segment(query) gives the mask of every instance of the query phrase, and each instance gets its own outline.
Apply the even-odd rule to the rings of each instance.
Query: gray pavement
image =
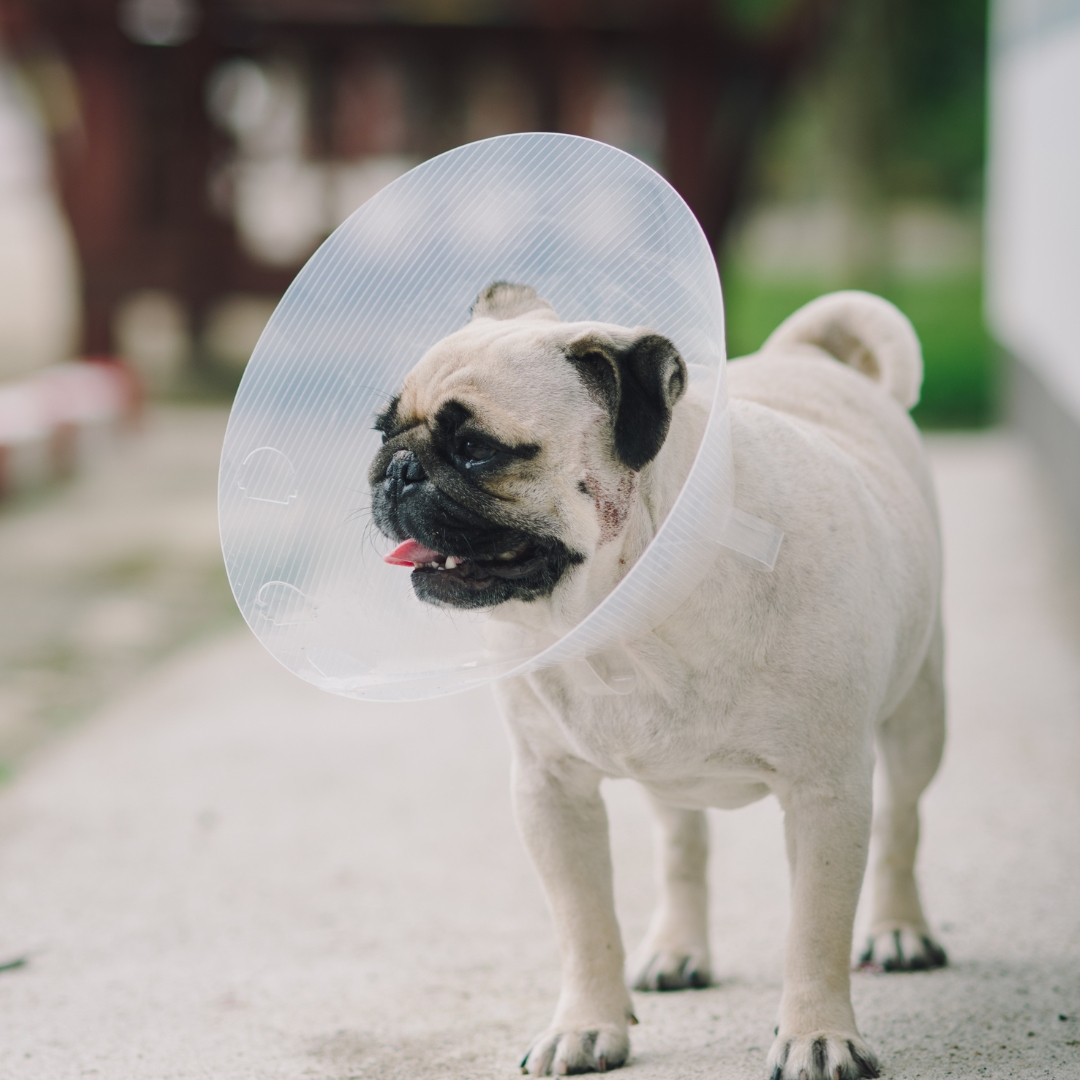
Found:
[[[154,406],[137,429],[97,451],[74,480],[0,503],[0,773],[11,770],[182,644],[240,621],[230,597],[221,560],[216,518],[216,472],[227,415],[225,406]]]
[[[26,966],[0,973],[0,1075],[6,1080],[256,1078],[505,1078],[550,1013],[559,982],[551,930],[537,884],[516,839],[508,808],[506,742],[488,695],[476,693],[417,706],[368,706],[324,695],[285,673],[242,631],[168,661],[28,765],[0,794],[0,960],[29,954]],[[921,871],[929,913],[954,963],[941,973],[855,977],[856,1010],[890,1077],[1080,1077],[1080,637],[1075,570],[1024,451],[1010,436],[996,433],[932,440],[946,532],[951,730],[945,765],[926,798]],[[627,1080],[762,1078],[779,996],[787,886],[779,813],[772,801],[712,817],[715,988],[669,995],[636,995],[639,1018]],[[653,897],[646,808],[631,784],[609,784],[618,902],[628,946],[641,939]]]

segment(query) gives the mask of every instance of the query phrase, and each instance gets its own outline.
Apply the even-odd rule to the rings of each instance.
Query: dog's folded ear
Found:
[[[553,306],[538,295],[535,289],[530,286],[505,282],[494,282],[478,295],[470,310],[471,319],[486,318],[501,320],[513,319],[526,315],[540,316],[557,320],[558,316]]]
[[[590,392],[611,413],[614,454],[629,468],[637,472],[655,458],[667,437],[674,405],[686,390],[687,366],[670,340],[658,334],[646,331],[626,342],[619,342],[592,332],[570,344],[566,355],[579,371]]]

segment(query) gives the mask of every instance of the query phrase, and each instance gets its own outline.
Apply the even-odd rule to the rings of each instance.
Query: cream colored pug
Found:
[[[913,872],[918,834],[917,800],[938,767],[944,732],[939,540],[933,492],[917,432],[906,411],[917,399],[923,372],[918,341],[907,319],[880,297],[850,291],[821,297],[787,319],[756,355],[728,364],[737,507],[782,528],[785,538],[773,573],[729,551],[720,553],[691,597],[652,633],[625,646],[638,673],[637,690],[626,696],[589,696],[565,669],[552,668],[498,685],[513,744],[513,796],[520,831],[544,883],[562,955],[563,987],[551,1025],[530,1046],[521,1067],[533,1075],[606,1071],[626,1062],[633,1016],[613,898],[607,823],[599,786],[603,777],[631,777],[646,788],[663,842],[659,906],[628,980],[639,991],[705,986],[711,980],[706,896],[707,807],[736,808],[773,793],[784,808],[793,902],[778,1030],[766,1066],[774,1080],[830,1080],[879,1076],[877,1058],[858,1033],[850,999],[851,930],[869,848],[875,745],[886,782],[876,816],[872,930],[862,960],[888,970],[930,969],[946,962],[925,921]],[[499,620],[548,637],[574,624],[608,592],[649,543],[684,483],[710,408],[689,389],[685,364],[672,342],[648,329],[561,321],[551,306],[525,285],[495,284],[477,298],[469,325],[438,343],[420,361],[377,423],[385,441],[370,470],[376,523],[400,545],[388,560],[409,566],[415,594],[432,604],[492,609]]]

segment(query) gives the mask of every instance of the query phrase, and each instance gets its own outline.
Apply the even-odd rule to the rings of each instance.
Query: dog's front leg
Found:
[[[633,1020],[630,999],[623,980],[624,951],[615,915],[606,811],[599,792],[600,773],[585,763],[571,757],[549,758],[538,755],[519,739],[515,748],[513,791],[515,811],[521,835],[541,878],[552,915],[562,960],[562,990],[551,1026],[534,1041],[522,1062],[523,1071],[536,1075],[605,1071],[623,1065],[629,1053],[628,1025]]]
[[[858,1034],[850,997],[850,953],[854,917],[866,861],[871,819],[871,765],[852,764],[849,770],[837,770],[828,782],[799,783],[778,794],[785,813],[785,829],[792,874],[792,907],[778,1033],[767,1060],[772,1080],[849,1080],[879,1076],[877,1059]]]

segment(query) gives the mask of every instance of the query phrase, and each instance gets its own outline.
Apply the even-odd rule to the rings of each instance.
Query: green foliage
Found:
[[[899,196],[933,196],[962,200],[979,196],[984,155],[987,18],[987,0],[888,0],[885,23],[889,90],[885,120],[888,134],[885,158],[886,186]]]
[[[722,16],[727,22],[752,33],[766,31],[772,27],[784,13],[798,4],[801,0],[722,0],[717,6]]]
[[[874,289],[902,309],[912,321],[923,345],[925,375],[921,400],[913,411],[914,419],[924,428],[971,428],[991,423],[995,416],[996,392],[994,349],[982,321],[982,285],[977,274],[944,280],[897,280]],[[726,309],[728,350],[732,358],[755,351],[770,333],[790,312],[836,285],[810,281],[761,281],[730,268],[723,278]]]
[[[787,200],[819,197],[825,191],[865,201],[927,199],[970,204],[981,197],[986,95],[986,6],[984,0],[849,0],[840,10],[814,68],[798,79],[763,146],[758,179],[766,195]]]

